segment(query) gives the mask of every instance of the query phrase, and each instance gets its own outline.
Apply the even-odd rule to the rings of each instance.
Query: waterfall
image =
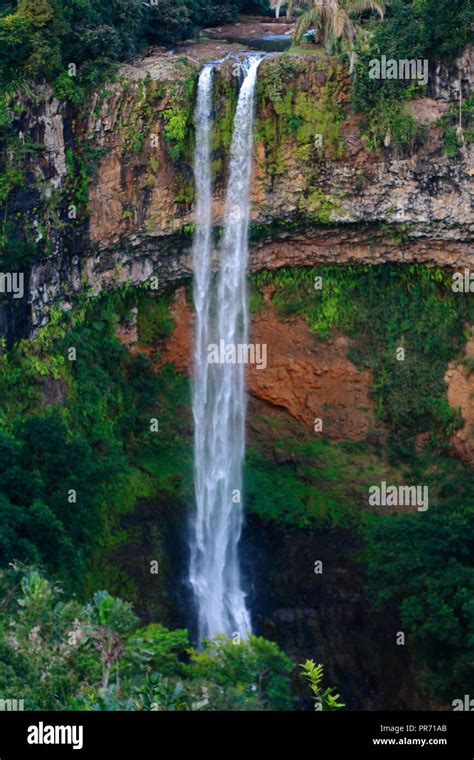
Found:
[[[194,298],[196,314],[193,394],[192,398],[195,429],[194,444],[194,469],[196,509],[192,525],[190,571],[189,578],[197,606],[199,638],[213,638],[218,632],[230,636],[237,632],[244,639],[251,631],[250,617],[241,584],[238,548],[243,519],[242,486],[242,464],[245,447],[245,366],[237,363],[212,364],[208,362],[208,346],[221,344],[235,346],[248,343],[248,313],[246,277],[252,158],[255,85],[260,57],[251,55],[240,64],[244,75],[235,112],[230,157],[229,177],[225,200],[224,229],[219,252],[220,262],[217,282],[213,287],[211,266],[212,232],[211,200],[210,137],[212,117],[212,66],[205,67],[199,77],[196,113],[195,181],[196,185],[196,229],[193,248],[194,274]]]

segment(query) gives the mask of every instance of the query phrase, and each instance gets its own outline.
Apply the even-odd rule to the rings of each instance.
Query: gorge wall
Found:
[[[252,339],[273,346],[267,372],[248,371],[250,395],[248,434],[251,464],[264,483],[271,499],[278,496],[277,466],[294,470],[287,477],[304,507],[292,504],[294,523],[287,520],[284,490],[277,520],[260,505],[259,481],[248,489],[249,516],[243,543],[243,560],[258,631],[278,641],[295,659],[312,655],[327,664],[329,676],[342,687],[349,707],[390,708],[429,705],[416,689],[409,654],[392,646],[399,618],[372,614],[364,595],[365,573],[354,558],[363,545],[342,506],[366,509],[367,484],[376,476],[400,482],[404,473],[391,467],[380,444],[386,432],[376,413],[370,369],[356,365],[349,356],[352,341],[340,331],[320,341],[299,315],[280,317],[271,287],[267,287],[252,319]],[[159,279],[158,295],[169,295],[172,329],[162,345],[142,345],[136,323],[139,309],[132,309],[117,330],[130,352],[150,359],[157,374],[170,362],[181,379],[189,373],[192,311],[185,287],[191,276],[191,245],[193,230],[193,115],[196,79],[203,56],[191,46],[183,56],[154,52],[121,69],[117,78],[78,108],[58,100],[45,88],[40,105],[19,103],[17,120],[20,133],[41,147],[25,158],[25,183],[12,194],[7,213],[20,222],[19,233],[36,242],[41,256],[30,261],[29,312],[21,323],[25,335],[48,323],[51,308],[69,311],[75,297],[94,295],[114,286],[150,285],[153,275]],[[437,71],[426,96],[408,105],[424,125],[425,137],[402,151],[393,147],[389,134],[384,148],[371,151],[350,106],[350,82],[339,64],[322,55],[270,56],[259,68],[252,209],[250,271],[327,264],[421,263],[454,269],[472,265],[472,155],[464,148],[455,159],[445,157],[440,116],[473,86],[468,54],[449,72]],[[142,521],[139,540],[117,550],[112,561],[143,586],[138,609],[143,618],[181,624],[173,594],[163,588],[149,601],[144,546],[149,535],[183,531],[186,499],[181,493],[182,462],[163,463],[155,457],[157,469],[171,467],[169,494],[160,480],[160,493],[127,517],[128,522]],[[231,58],[216,71],[216,111],[213,156],[215,218],[222,222],[223,192],[238,80]],[[446,369],[448,403],[461,410],[464,422],[453,435],[452,448],[459,457],[472,464],[473,375],[455,360]],[[180,572],[175,538],[163,553],[177,567],[162,573],[171,586]],[[326,442],[315,450],[311,426],[316,416],[324,416]],[[314,558],[322,558],[328,571],[324,582],[315,587]],[[343,514],[336,527],[322,529],[318,522],[332,512]],[[182,415],[183,436],[191,446],[192,423]]]
[[[438,120],[458,98],[460,85],[465,96],[472,87],[472,66],[467,52],[449,72],[440,70],[433,75],[427,96],[408,104],[424,128],[423,139],[401,151],[391,146],[389,134],[384,149],[370,150],[350,105],[350,83],[341,66],[325,55],[269,56],[260,66],[252,198],[252,238],[250,270],[331,262],[420,262],[458,268],[472,263],[472,196],[473,154],[465,147],[454,160],[443,153],[443,131]],[[65,309],[72,295],[90,288],[94,292],[118,283],[140,284],[157,275],[162,285],[189,277],[194,195],[192,167],[194,94],[199,67],[199,45],[180,56],[155,52],[121,68],[116,80],[95,94],[82,108],[75,109],[44,91],[42,105],[25,107],[18,118],[19,131],[45,147],[28,160],[27,184],[13,195],[8,213],[25,215],[24,233],[33,234],[44,255],[33,263],[30,278],[31,325],[33,329],[47,321],[47,305],[56,300]],[[217,221],[221,218],[225,175],[237,81],[231,58],[217,67],[215,128],[213,136],[214,210]]]

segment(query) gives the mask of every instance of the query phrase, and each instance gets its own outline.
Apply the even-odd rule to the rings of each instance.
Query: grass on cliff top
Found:
[[[323,48],[313,45],[298,45],[292,44],[285,52],[284,54],[298,54],[322,56],[327,56],[327,52]]]

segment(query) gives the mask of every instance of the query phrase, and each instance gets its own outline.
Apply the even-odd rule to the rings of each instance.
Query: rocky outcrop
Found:
[[[365,594],[366,578],[363,565],[356,562],[353,558],[362,545],[351,530],[298,530],[284,531],[250,516],[244,531],[242,555],[244,568],[252,580],[250,598],[251,609],[258,611],[254,622],[260,635],[276,641],[299,664],[310,658],[325,665],[325,682],[335,685],[348,709],[383,710],[434,709],[434,705],[418,690],[413,670],[413,652],[410,646],[397,646],[396,637],[400,624],[395,612],[375,613],[370,607]],[[314,573],[315,561],[322,562],[321,573]],[[297,681],[297,687],[301,695],[306,694]]]
[[[249,272],[288,266],[310,266],[332,263],[378,264],[386,262],[411,263],[415,262],[461,270],[467,267],[474,270],[474,247],[468,229],[455,230],[429,225],[414,229],[386,228],[379,225],[315,225],[296,231],[264,230],[258,239],[252,242],[249,257]],[[54,301],[59,301],[67,309],[73,297],[85,289],[96,295],[107,288],[141,284],[156,276],[164,289],[192,277],[191,241],[189,237],[176,234],[156,239],[139,235],[122,241],[116,248],[91,255],[75,255],[65,260],[57,257],[45,259],[34,266],[30,277],[31,317],[34,329],[48,321],[48,307]],[[61,259],[63,266],[57,266]]]
[[[473,155],[465,152],[455,161],[443,155],[441,130],[435,121],[458,96],[459,78],[440,73],[432,89],[436,98],[415,100],[410,107],[428,127],[424,144],[406,156],[394,150],[370,151],[359,129],[359,117],[350,110],[350,83],[343,68],[324,56],[293,56],[290,72],[280,69],[279,56],[272,56],[260,65],[252,217],[257,224],[291,219],[296,215],[314,222],[324,220],[334,223],[379,222],[417,225],[444,225],[453,232],[443,235],[450,238],[465,225],[472,230],[470,167],[474,164]],[[186,199],[181,191],[182,173],[191,169],[192,154],[183,155],[177,160],[171,160],[166,140],[166,125],[160,115],[171,110],[190,126],[193,117],[191,101],[182,102],[198,67],[192,58],[183,72],[183,61],[175,62],[173,88],[163,91],[163,82],[173,74],[169,72],[170,59],[159,55],[139,60],[136,67],[128,66],[121,71],[127,78],[113,85],[105,98],[94,97],[85,131],[87,139],[106,149],[91,187],[90,241],[94,247],[111,248],[124,236],[165,236],[192,221],[192,185]],[[231,93],[238,86],[234,62],[219,64],[215,78]],[[459,62],[464,91],[472,87],[473,80],[467,53]],[[217,176],[214,215],[217,225],[222,221],[222,184]],[[130,155],[130,145],[135,132],[140,131],[144,142]],[[225,117],[223,104],[217,103],[216,126]],[[292,88],[297,94],[295,101],[283,105],[283,100]],[[289,129],[284,122],[292,113],[297,119]],[[215,151],[220,154],[229,146],[224,141]],[[331,129],[319,109],[327,109]],[[143,75],[151,77],[146,92]],[[282,80],[275,91],[275,76]],[[322,147],[314,140],[319,134]]]
[[[474,468],[474,439],[473,434],[474,426],[474,335],[471,329],[471,335],[466,345],[465,354],[462,360],[450,364],[445,376],[445,381],[447,385],[447,395],[449,403],[454,409],[459,409],[464,423],[462,427],[453,434],[451,441],[453,453],[471,467]]]
[[[281,320],[270,304],[261,308],[251,321],[251,343],[265,345],[267,366],[261,369],[251,364],[247,367],[246,380],[248,392],[271,408],[283,409],[310,431],[314,431],[316,418],[322,422],[317,432],[335,441],[344,439],[365,440],[375,428],[375,416],[370,391],[371,374],[368,370],[356,368],[347,357],[350,342],[345,336],[335,335],[326,341],[318,340],[300,317]],[[193,352],[193,311],[186,299],[185,289],[177,289],[170,311],[175,325],[170,336],[164,340],[159,360],[154,359],[156,348],[139,346],[135,311],[118,327],[117,336],[133,353],[142,353],[152,360],[154,368],[158,371],[168,362],[172,363],[177,371],[192,374]]]
[[[247,375],[248,390],[251,394],[273,406],[283,408],[306,429],[315,430],[316,419],[321,421],[319,431],[333,440],[347,439],[365,440],[375,423],[372,401],[369,396],[371,376],[369,371],[357,369],[347,358],[349,342],[345,336],[335,336],[327,341],[317,341],[309,328],[301,318],[279,320],[272,307],[261,309],[252,322],[251,331],[252,342],[265,345],[267,349],[267,367],[259,370],[256,365],[249,365]]]
[[[342,66],[326,56],[286,56],[284,69],[277,54],[261,63],[257,104],[252,214],[253,231],[250,269],[331,262],[417,261],[451,267],[473,266],[472,155],[464,148],[455,160],[445,157],[438,117],[460,93],[446,84],[457,77],[465,93],[472,84],[467,55],[449,74],[440,71],[428,97],[410,104],[426,127],[425,141],[401,152],[394,149],[369,150],[349,101],[350,83]],[[188,277],[191,271],[190,250],[193,219],[193,101],[197,74],[201,65],[200,45],[191,45],[181,57],[152,51],[134,64],[122,67],[118,80],[94,95],[76,121],[74,134],[59,123],[65,118],[64,107],[51,100],[51,108],[30,119],[30,132],[43,123],[54,187],[60,186],[64,175],[64,149],[62,136],[86,147],[94,159],[89,182],[87,216],[64,225],[60,235],[41,225],[52,240],[48,255],[34,265],[29,286],[33,328],[47,322],[47,309],[52,300],[65,301],[87,287],[94,293],[112,285],[138,284],[157,274],[164,284]],[[216,128],[213,136],[214,216],[217,226],[222,222],[223,192],[238,74],[231,59],[216,67]]]

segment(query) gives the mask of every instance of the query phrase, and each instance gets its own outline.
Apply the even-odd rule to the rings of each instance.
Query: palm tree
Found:
[[[339,41],[348,43],[350,49],[351,73],[355,59],[353,50],[356,27],[354,19],[369,10],[378,13],[383,18],[387,0],[308,0],[288,0],[287,7],[287,15],[291,14],[292,8],[296,6],[311,6],[298,18],[293,34],[293,43],[298,44],[304,34],[313,27],[321,31],[324,47],[330,52],[334,52],[336,45]],[[275,10],[277,19],[284,0],[270,0],[270,7]]]
[[[290,18],[291,16],[292,10],[294,6],[301,7],[305,4],[304,0],[300,0],[300,2],[293,0],[270,0],[270,9],[275,11],[276,18],[278,19],[282,5],[286,4],[287,7],[286,12],[287,17]]]

